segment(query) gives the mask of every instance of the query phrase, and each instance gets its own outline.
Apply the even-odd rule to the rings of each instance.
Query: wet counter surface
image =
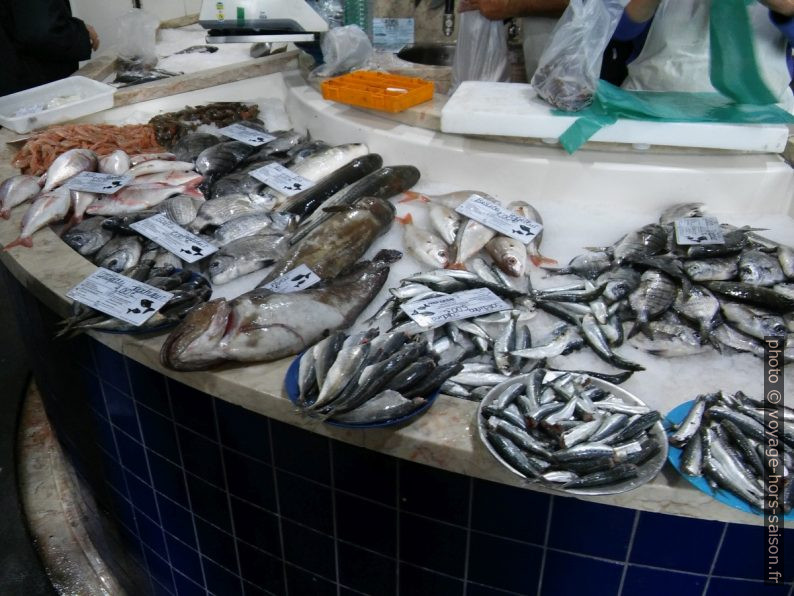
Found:
[[[406,426],[395,429],[350,430],[331,427],[301,416],[287,399],[284,388],[284,377],[291,358],[272,363],[221,368],[211,371],[181,373],[166,369],[159,363],[159,351],[165,336],[141,337],[90,333],[94,339],[160,373],[209,394],[270,418],[348,443],[407,460],[466,475],[520,487],[528,485],[497,464],[478,438],[476,424],[476,403],[442,395],[426,413]],[[94,265],[66,246],[53,231],[46,229],[35,234],[33,249],[19,247],[0,254],[0,260],[17,280],[35,297],[61,316],[67,315],[70,301],[65,298],[65,293],[95,270]],[[707,519],[760,525],[761,518],[732,509],[695,490],[669,466],[665,466],[657,478],[648,484],[624,494],[585,499],[640,510]],[[0,133],[0,179],[19,173],[10,165],[16,149],[5,143],[19,136],[3,129]],[[0,221],[0,242],[4,245],[15,239],[25,209],[16,209],[9,220]],[[206,102],[219,99],[209,93]]]

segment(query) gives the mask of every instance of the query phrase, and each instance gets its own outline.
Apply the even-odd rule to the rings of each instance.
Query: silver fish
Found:
[[[387,389],[367,401],[362,405],[345,413],[334,415],[331,420],[348,423],[374,423],[406,416],[426,403],[425,398],[417,397],[408,400],[398,392],[391,389]]]
[[[154,207],[154,211],[165,214],[170,219],[181,226],[187,226],[195,219],[200,208],[206,201],[202,198],[189,195],[179,195],[169,198]]]
[[[146,161],[157,160],[175,160],[176,156],[172,153],[168,152],[163,152],[159,153],[144,153],[132,155],[130,157],[130,165],[135,166]]]
[[[544,344],[530,348],[511,352],[512,355],[532,359],[538,359],[549,358],[569,353],[578,349],[584,345],[584,341],[580,336],[575,327],[566,324],[562,324],[553,329],[548,341]]]
[[[81,222],[88,207],[99,198],[97,194],[83,191],[71,190],[72,216],[70,223],[70,225],[75,225]]]
[[[227,244],[218,251],[210,256],[208,270],[213,284],[224,284],[243,275],[259,270],[271,264],[284,255],[289,245],[287,237],[281,234],[258,234],[237,239]]]
[[[109,241],[98,251],[94,257],[94,261],[97,266],[106,268],[112,271],[119,273],[135,265],[139,262],[142,251],[142,244],[139,236],[117,236]]]
[[[396,258],[392,252],[358,264],[347,274],[328,283],[290,294],[278,294],[260,289],[247,293],[229,302],[222,299],[214,300],[193,310],[167,338],[161,350],[160,359],[164,365],[175,370],[196,370],[208,368],[227,360],[246,362],[274,360],[297,353],[319,340],[325,332],[350,326],[382,287],[388,276],[390,263]]]
[[[358,378],[365,360],[369,354],[371,347],[369,342],[354,345],[342,350],[336,357],[327,374],[316,401],[310,407],[315,410],[325,405],[336,397],[352,379]]]
[[[546,271],[553,275],[561,275],[574,274],[587,279],[596,279],[603,273],[612,268],[612,260],[606,252],[602,251],[592,251],[574,257],[569,263],[567,267],[559,268],[541,267]]]
[[[45,183],[42,192],[46,192],[59,186],[72,177],[84,171],[95,171],[97,166],[97,157],[94,152],[86,149],[72,149],[65,152],[55,159],[47,170]]]
[[[790,279],[794,279],[794,248],[787,246],[779,246],[777,252],[779,262],[782,270],[785,276]],[[0,196],[3,194],[0,190]]]
[[[228,221],[219,227],[213,234],[213,242],[219,246],[223,246],[242,237],[249,236],[268,230],[283,232],[290,230],[294,225],[296,217],[291,214],[264,212],[258,212],[244,215]]]
[[[522,243],[512,238],[500,235],[497,235],[488,242],[485,246],[486,251],[503,272],[514,277],[520,277],[524,275],[526,271],[527,249]]]
[[[184,136],[171,148],[175,159],[193,163],[201,152],[208,148],[221,142],[220,138],[214,135],[206,133],[194,132]]]
[[[203,176],[193,171],[168,170],[162,172],[140,175],[135,178],[132,184],[136,185],[156,183],[164,184],[169,186],[194,185],[198,185],[203,180]],[[174,164],[180,162],[170,162]]]
[[[766,337],[772,336],[779,337],[785,337],[787,333],[787,329],[785,322],[781,316],[764,313],[759,313],[743,305],[726,301],[721,306],[722,311],[727,321],[733,324],[738,330],[762,341]]]
[[[682,316],[697,323],[703,336],[707,338],[718,323],[717,317],[720,307],[720,302],[710,291],[700,286],[693,286],[689,290],[679,289],[672,307],[678,313]]]
[[[656,255],[664,251],[667,245],[667,233],[661,225],[655,224],[649,224],[641,228],[628,234],[615,244],[613,248],[613,257],[616,263],[620,264],[626,261],[632,261],[637,259]]]
[[[739,278],[740,281],[760,286],[771,286],[783,282],[786,278],[781,267],[780,262],[776,256],[756,250],[746,250],[741,255],[738,262]]]
[[[651,321],[648,325],[648,330],[653,339],[637,335],[631,341],[634,346],[655,355],[666,357],[686,356],[700,353],[704,351],[699,332],[685,325],[656,321]]]
[[[80,254],[87,257],[93,255],[113,237],[113,232],[103,227],[102,224],[106,218],[97,216],[85,219],[82,222],[65,233],[63,237],[64,242]]]
[[[461,266],[469,259],[475,255],[496,235],[496,231],[472,219],[465,219],[461,225],[457,235],[454,248],[456,265]],[[482,193],[472,193],[484,199],[499,204],[494,198]]]
[[[701,217],[705,214],[705,204],[701,202],[689,202],[676,204],[666,208],[662,213],[658,221],[662,225],[673,223],[678,219],[684,218]]]
[[[240,194],[221,197],[204,202],[199,209],[194,220],[189,227],[194,231],[200,231],[210,225],[220,226],[229,221],[243,215],[254,213],[264,213],[272,210],[275,202],[260,195],[252,194]]]
[[[700,395],[697,399],[674,433],[669,438],[670,443],[679,447],[683,445],[699,432],[701,424],[708,402],[705,395]]]
[[[636,316],[637,320],[634,327],[628,337],[632,336],[641,328],[646,327],[649,321],[665,312],[674,302],[676,295],[676,287],[671,278],[657,270],[647,270],[642,274],[639,287],[629,296],[629,303]]]
[[[203,195],[196,189],[194,183],[178,186],[171,186],[159,183],[152,183],[148,184],[126,186],[116,193],[93,203],[85,210],[88,215],[114,215],[132,213],[145,210],[157,205],[166,199],[179,194],[184,194],[203,200]]]
[[[460,227],[461,223],[461,216],[453,210],[443,205],[432,203],[429,208],[428,212],[430,221],[433,227],[445,243],[449,245],[454,244],[455,238]]]
[[[118,149],[107,155],[100,158],[98,162],[98,171],[102,173],[114,175],[123,175],[130,169],[131,165],[130,158],[128,154],[122,150]]]
[[[539,252],[543,237],[543,229],[528,243],[526,250],[533,265],[538,266],[545,264],[556,264],[555,260],[544,256]],[[540,214],[534,206],[524,201],[513,201],[507,205],[507,208],[517,214],[543,225],[543,220]]]
[[[403,226],[403,242],[406,248],[419,262],[434,268],[446,268],[450,262],[448,246],[441,238],[432,232],[416,226],[413,222],[411,213],[398,219]]]
[[[189,172],[193,170],[194,166],[192,162],[171,160],[153,159],[138,164],[131,167],[125,174],[136,177],[168,172]]]
[[[5,246],[4,250],[20,245],[29,247],[33,245],[31,236],[40,229],[49,224],[60,221],[66,216],[71,205],[70,191],[66,188],[60,187],[48,192],[43,191],[28,208],[22,220],[20,236],[16,240]]]
[[[11,209],[29,200],[38,195],[41,190],[37,177],[25,175],[16,175],[5,180],[0,186],[0,217],[7,219],[9,218]]]

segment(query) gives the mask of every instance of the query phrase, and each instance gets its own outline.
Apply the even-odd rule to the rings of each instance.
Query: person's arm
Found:
[[[650,23],[659,5],[661,0],[631,0],[627,5],[613,34],[613,39],[620,41],[632,41],[637,39],[644,35],[650,26]]]
[[[89,59],[91,55],[92,40],[88,30],[82,21],[71,16],[70,12],[62,0],[11,0],[9,4],[14,17],[14,39],[25,49],[26,53],[45,59],[52,59],[60,61],[79,61]]]
[[[568,0],[462,0],[459,5],[459,11],[479,10],[482,15],[491,20],[502,20],[510,18],[532,16],[559,17],[568,6]]]

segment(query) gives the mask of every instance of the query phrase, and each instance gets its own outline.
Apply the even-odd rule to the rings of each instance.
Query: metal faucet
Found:
[[[454,7],[455,3],[454,0],[445,0],[443,23],[443,34],[447,37],[451,37],[453,33],[455,20],[454,13]]]

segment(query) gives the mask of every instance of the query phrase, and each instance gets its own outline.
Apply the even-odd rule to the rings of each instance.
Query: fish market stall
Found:
[[[509,593],[593,593],[594,577],[605,595],[656,589],[697,594],[761,593],[763,533],[760,515],[718,502],[706,488],[695,488],[666,461],[665,430],[677,434],[670,452],[701,436],[692,419],[673,430],[663,418],[687,401],[716,420],[737,419],[729,408],[752,408],[737,392],[756,399],[763,391],[763,369],[757,341],[732,335],[734,327],[751,330],[762,305],[788,312],[791,297],[770,287],[789,284],[785,246],[794,235],[793,170],[775,154],[688,154],[583,150],[571,157],[556,149],[446,134],[326,101],[294,70],[116,108],[83,119],[87,125],[142,126],[153,117],[215,102],[258,103],[263,124],[250,121],[243,134],[271,137],[256,149],[233,146],[242,152],[221,175],[220,157],[211,158],[210,129],[189,130],[176,158],[141,161],[132,175],[147,176],[145,197],[132,187],[84,206],[84,219],[62,235],[47,227],[19,232],[26,206],[16,205],[0,225],[0,242],[17,245],[0,253],[7,283],[17,287],[19,316],[28,323],[27,349],[51,420],[81,483],[106,512],[138,561],[143,580],[171,593],[265,591],[278,594],[343,589],[412,594],[499,590]],[[144,201],[147,214],[167,179],[193,214],[183,224],[200,240],[223,245],[207,266],[174,267],[154,283],[182,291],[190,310],[175,302],[142,334],[74,306],[66,295],[102,265],[111,271],[144,244],[98,258],[77,253],[76,226],[127,215],[121,206]],[[669,246],[664,224],[702,212],[722,222],[725,242],[740,242],[748,277],[774,268],[767,257],[774,253],[782,273],[751,293],[752,306],[724,308],[718,301],[735,293],[739,270],[717,276],[675,269],[681,246]],[[461,192],[486,207],[524,201],[544,231],[519,264],[504,258],[516,247],[505,239],[481,252],[494,233],[463,258],[474,232],[438,243],[428,231],[443,228],[445,201],[458,201]],[[504,307],[445,327],[450,334],[410,331],[417,321],[396,308],[428,289],[436,300],[459,291],[492,291]],[[301,211],[266,211],[256,249],[233,246],[232,229],[206,206],[227,196],[199,199],[222,183],[248,186],[234,205],[257,201]],[[254,155],[268,168],[297,146],[288,167],[316,190],[288,198],[229,171]],[[546,406],[551,406],[521,438],[540,441],[540,461],[513,452],[502,438]],[[324,283],[293,295],[260,288],[304,266]],[[165,115],[156,135],[128,154],[177,150],[172,133],[183,120]],[[630,293],[599,303],[606,292],[623,288],[600,274],[638,266]],[[621,345],[608,342],[609,318],[629,308],[624,330],[638,332]],[[578,458],[584,448],[622,463],[598,470]],[[636,441],[637,453],[597,444],[598,433]],[[664,309],[637,303],[642,283],[663,294]],[[730,326],[690,313],[695,302],[720,310]],[[20,173],[11,164],[17,149],[3,145],[0,178]],[[761,320],[782,337],[790,337],[790,317]],[[242,106],[215,128],[250,120]],[[446,383],[412,394],[432,373]],[[717,445],[730,426],[704,434]],[[375,393],[386,405],[361,411]],[[267,329],[266,341],[251,341],[251,330]],[[392,320],[398,327],[371,332],[369,327]],[[537,470],[550,462],[573,462],[571,466]],[[113,219],[117,231],[139,222]],[[462,346],[466,357],[443,360]],[[311,201],[333,201],[310,213]],[[504,271],[480,266],[504,261]],[[401,413],[377,418],[387,406]],[[674,204],[704,203],[669,212]],[[561,435],[551,450],[550,428]],[[277,315],[257,320],[267,308]],[[520,408],[517,422],[507,410]],[[700,261],[720,256],[706,251]]]

